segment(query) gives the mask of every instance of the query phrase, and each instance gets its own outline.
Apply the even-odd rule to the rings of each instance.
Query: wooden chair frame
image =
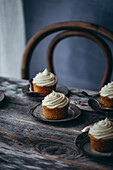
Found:
[[[58,23],[48,26],[45,28],[36,33],[29,41],[26,46],[23,56],[23,58],[21,68],[21,75],[22,79],[29,79],[29,67],[31,58],[33,51],[40,41],[49,35],[56,32],[61,31],[65,31],[55,37],[50,44],[47,55],[48,60],[47,62],[49,70],[50,71],[54,72],[53,66],[49,66],[53,64],[52,61],[52,57],[55,45],[62,39],[67,37],[75,35],[74,36],[78,34],[78,36],[83,36],[93,40],[94,41],[102,48],[106,57],[106,67],[105,71],[104,76],[101,83],[100,88],[109,81],[111,76],[112,70],[112,55],[110,50],[108,46],[103,39],[98,36],[94,34],[97,34],[103,36],[103,37],[109,39],[112,43],[113,41],[113,32],[103,27],[96,24],[89,23],[87,22],[72,21],[70,22],[64,22]],[[51,56],[48,55],[52,54],[51,55]],[[50,63],[49,61],[50,59]]]
[[[104,75],[100,85],[100,89],[99,87],[100,90],[102,86],[108,83],[111,76],[112,68],[112,55],[110,50],[106,42],[100,37],[92,33],[80,31],[66,31],[68,32],[64,32],[59,34],[54,37],[50,44],[48,48],[47,55],[47,62],[48,70],[53,73],[55,74],[54,66],[53,61],[53,56],[54,50],[59,41],[60,41],[65,38],[73,36],[80,36],[88,38],[92,40],[98,44],[102,49],[105,55],[106,59],[106,66]]]

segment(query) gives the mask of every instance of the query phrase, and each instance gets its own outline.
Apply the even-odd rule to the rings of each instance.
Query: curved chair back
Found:
[[[113,42],[113,32],[107,29],[96,24],[89,23],[85,22],[81,22],[73,21],[71,22],[67,22],[57,23],[49,26],[43,29],[38,32],[31,38],[27,44],[24,52],[23,57],[21,68],[21,75],[22,79],[29,79],[29,67],[31,58],[33,51],[40,41],[49,35],[56,32],[62,31],[60,34],[56,35],[56,36],[51,42],[48,49],[47,56],[47,62],[48,70],[54,73],[55,74],[53,62],[53,54],[56,44],[63,39],[68,37],[71,36],[82,36],[90,39],[97,43],[100,46],[104,53],[106,58],[106,63],[105,72],[100,85],[99,89],[103,86],[109,82],[111,76],[112,70],[112,55],[110,49],[105,41],[101,38],[103,35],[103,37],[108,39]]]

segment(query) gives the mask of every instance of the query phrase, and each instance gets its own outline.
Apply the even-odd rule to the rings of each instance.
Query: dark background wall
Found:
[[[96,23],[112,30],[113,30],[113,0],[31,0],[23,0],[24,12],[25,16],[26,36],[26,44],[30,38],[38,31],[47,26],[58,22],[69,21],[84,21],[89,22]],[[71,87],[75,87],[88,89],[97,90],[101,81],[104,72],[105,64],[105,59],[104,55],[102,51],[95,43],[90,40],[83,38],[77,37],[72,38],[68,38],[60,42],[55,51],[54,58],[54,62],[56,65],[55,69],[59,82],[63,84]],[[37,73],[44,70],[46,67],[46,55],[48,44],[53,36],[49,36],[38,45],[33,54],[30,66],[30,77],[33,77]],[[109,42],[112,53],[113,51],[112,44]]]

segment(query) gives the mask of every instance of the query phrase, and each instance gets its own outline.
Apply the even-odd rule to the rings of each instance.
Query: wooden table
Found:
[[[78,149],[74,143],[77,137],[81,133],[81,129],[90,124],[105,118],[105,115],[94,111],[87,105],[87,98],[83,96],[84,97],[79,97],[76,95],[70,96],[70,97],[74,103],[78,104],[79,100],[79,105],[82,110],[82,114],[78,119],[67,122],[61,123],[51,123],[39,121],[34,118],[29,114],[29,110],[38,103],[36,98],[31,97],[26,95],[22,93],[22,87],[28,84],[28,81],[5,78],[0,77],[0,90],[4,90],[6,96],[3,102],[0,103],[0,169],[4,170],[11,169],[46,169],[81,169],[88,170],[97,169],[104,170],[113,169],[113,158],[105,159],[98,158],[94,158],[84,154]],[[113,121],[112,113],[107,116]],[[71,91],[73,90],[77,92],[81,90],[75,89],[70,89]],[[94,92],[87,91],[93,94]]]

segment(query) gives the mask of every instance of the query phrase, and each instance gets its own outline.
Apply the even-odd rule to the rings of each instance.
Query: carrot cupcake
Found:
[[[112,122],[107,118],[104,120],[102,120],[96,123],[91,127],[90,128],[89,132],[88,133],[88,134],[90,138],[91,145],[93,149],[99,152],[108,152],[113,151],[113,122]]]
[[[100,94],[101,104],[106,107],[113,107],[113,82],[109,83],[103,87],[101,89],[99,93]]]
[[[55,120],[60,119],[62,119],[67,115],[69,103],[69,100],[64,94],[55,92],[56,91],[52,91],[52,93],[51,93],[45,97],[43,101],[42,102],[43,111],[45,118],[50,119],[55,119],[53,120],[57,119]]]
[[[52,92],[52,90],[55,90],[56,89],[57,79],[57,77],[52,73],[47,71],[49,70],[45,69],[43,72],[39,72],[33,79],[32,84],[33,82],[33,87],[35,92],[39,93],[40,96],[45,96]]]

